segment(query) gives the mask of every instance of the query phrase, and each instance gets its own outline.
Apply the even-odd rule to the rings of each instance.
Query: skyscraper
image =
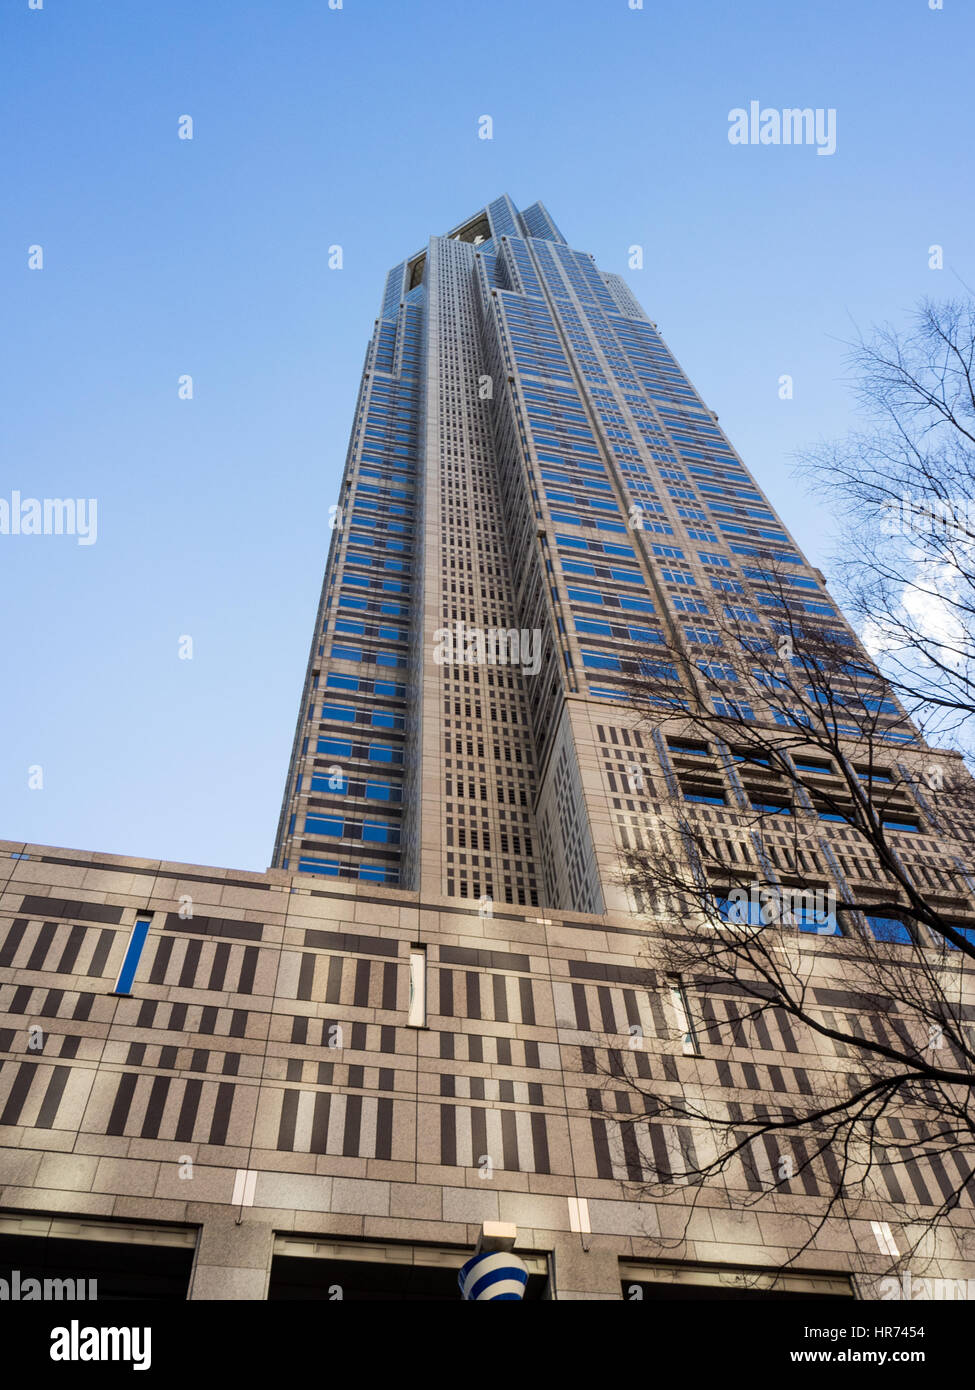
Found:
[[[197,1298],[457,1298],[456,1275],[475,1250],[509,1250],[530,1298],[875,1297],[906,1225],[927,1221],[959,1176],[928,1152],[925,1127],[882,1131],[899,1167],[846,1223],[831,1219],[837,1177],[828,1152],[784,1169],[769,1150],[755,1166],[736,1156],[701,1186],[685,1175],[710,1142],[708,1124],[644,1111],[633,1080],[735,1122],[764,1106],[781,1114],[801,1098],[857,1079],[848,1049],[777,1011],[757,1019],[733,989],[706,975],[677,983],[647,968],[648,920],[620,870],[628,852],[645,848],[669,797],[707,829],[715,861],[755,874],[766,851],[781,871],[863,902],[864,929],[899,946],[888,917],[871,915],[877,880],[869,851],[821,801],[836,769],[810,761],[811,792],[789,835],[748,838],[742,820],[763,797],[763,771],[634,714],[626,681],[649,662],[675,695],[788,731],[791,716],[773,697],[747,706],[727,658],[725,619],[754,644],[776,644],[786,612],[866,665],[856,637],[622,279],[570,248],[541,203],[520,212],[503,196],[391,270],[365,362],[271,869],[261,874],[0,841],[0,1263],[103,1282],[103,1290]],[[932,756],[892,699],[881,695],[870,713],[890,767],[871,764],[869,781],[897,783],[886,812],[907,872],[973,932],[970,827],[930,804],[900,767]],[[882,1026],[844,982],[847,958],[810,937],[807,986],[818,1010],[853,1011],[856,1026],[907,1035],[917,1019],[890,999]],[[940,1228],[923,1274],[971,1279],[970,1195]],[[973,1017],[970,978],[957,971],[958,1017]],[[855,749],[859,727],[840,718],[837,735]]]
[[[712,683],[725,654],[715,612],[740,621],[753,640],[779,640],[784,598],[808,629],[868,660],[813,569],[622,279],[570,247],[541,203],[520,212],[504,196],[391,269],[366,358],[273,860],[292,871],[391,884],[455,897],[595,912],[635,905],[619,880],[620,855],[637,846],[661,768],[680,782],[682,755],[657,734],[626,731],[627,678],[654,649],[665,650],[677,684]],[[892,699],[879,699],[876,737],[894,753],[918,742]],[[646,769],[647,795],[633,795],[624,770]],[[905,829],[922,831],[918,806],[904,801]],[[742,702],[729,668],[727,700]]]

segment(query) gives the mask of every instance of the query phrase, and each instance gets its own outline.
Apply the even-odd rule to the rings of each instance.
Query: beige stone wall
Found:
[[[755,1195],[733,1170],[722,1185],[663,1193],[627,1176],[634,1159],[611,1115],[638,1102],[634,1089],[606,1075],[608,1048],[622,1048],[634,1076],[637,1056],[655,1087],[731,1101],[794,1088],[797,1067],[810,1080],[845,1063],[784,1032],[685,1058],[665,990],[644,971],[644,927],[629,914],[586,916],[496,905],[494,916],[403,891],[340,887],[275,870],[262,875],[0,842],[0,1212],[198,1227],[192,1298],[264,1298],[274,1237],[291,1234],[472,1249],[484,1220],[514,1222],[522,1250],[552,1256],[557,1297],[620,1298],[619,1261],[654,1260],[768,1269],[794,1253],[827,1195],[811,1195],[797,1182],[746,1205]],[[887,1200],[865,1208],[852,1227],[832,1222],[795,1264],[798,1271],[862,1277],[886,1271],[869,1222],[901,1223],[924,1214],[912,1193],[898,1211]],[[975,1276],[971,1204],[943,1230],[936,1275]],[[409,949],[423,943],[428,957],[428,1027],[407,1028]],[[129,999],[112,994],[135,915],[149,912],[153,923]],[[644,1167],[679,1148],[680,1136],[664,1128],[643,1154]],[[839,965],[818,940],[825,986],[835,985]],[[634,1019],[643,1033],[639,1052],[628,1049]],[[32,1028],[42,1030],[42,1047],[30,1046]]]

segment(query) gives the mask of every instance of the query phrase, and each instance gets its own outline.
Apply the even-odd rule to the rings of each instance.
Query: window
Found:
[[[795,907],[793,913],[799,930],[820,935],[842,935],[835,914],[826,910],[825,907]]]
[[[330,704],[323,704],[321,717],[326,720],[351,722],[355,722],[356,712],[354,708],[340,705]]]
[[[777,925],[819,935],[842,935],[835,914],[829,907],[829,899],[825,890],[817,889],[769,886],[748,897],[744,889],[733,890],[732,897],[715,897],[714,906],[723,921],[733,925]]]
[[[316,752],[318,753],[347,758],[352,756],[352,744],[350,740],[319,738],[316,744]]]
[[[314,873],[326,876],[339,876],[339,862],[330,860],[320,860],[309,857],[299,858],[299,872],[306,873]]]
[[[729,665],[717,663],[709,663],[700,661],[696,664],[706,677],[715,681],[737,682],[739,678],[734,668]]]
[[[672,752],[702,756],[708,756],[709,748],[706,743],[687,739],[669,738],[666,745]]]
[[[416,946],[411,948],[409,961],[410,967],[410,989],[407,1024],[411,1027],[426,1028],[426,946]]]
[[[113,992],[119,995],[127,995],[131,993],[131,989],[148,933],[151,919],[147,916],[138,917],[132,929],[120,971]]]
[[[368,756],[369,760],[379,762],[402,763],[404,756],[403,749],[383,744],[373,743],[369,745]]]
[[[696,788],[692,786],[682,787],[683,797],[686,802],[711,805],[726,805],[726,798],[723,792],[708,787]]]
[[[400,835],[399,827],[383,821],[364,821],[362,828],[362,839],[366,841],[395,844],[399,843]]]
[[[679,677],[676,666],[670,663],[655,661],[644,658],[639,661],[639,673],[646,678],[673,681],[678,681]]]
[[[373,799],[402,802],[402,787],[398,784],[369,780],[365,786],[365,795],[367,799]]]
[[[785,801],[777,800],[751,798],[751,805],[754,810],[762,813],[792,815],[792,807]]]
[[[913,938],[905,923],[897,918],[867,914],[866,919],[870,930],[875,938],[882,942],[912,944]]]
[[[403,729],[405,725],[405,716],[386,710],[373,710],[371,714],[371,723],[373,727],[377,727],[393,729]]]
[[[762,913],[760,903],[749,901],[742,890],[737,890],[740,895],[734,899],[724,896],[716,896],[713,900],[714,907],[722,921],[734,925],[762,925]]]
[[[333,770],[328,776],[313,774],[310,780],[310,791],[322,791],[343,794],[347,793],[349,789],[349,781],[347,775],[339,770]]]
[[[712,701],[715,712],[719,717],[731,719],[739,722],[743,720],[754,721],[756,717],[754,710],[747,702],[726,700],[714,698]]]
[[[622,1297],[624,1301],[759,1300],[820,1300],[853,1299],[853,1291],[849,1277],[804,1272],[783,1274],[780,1270],[766,1271],[754,1266],[738,1269],[713,1265],[693,1265],[683,1261],[668,1266],[658,1261],[641,1263],[637,1261],[620,1260]],[[313,1264],[308,1259],[295,1264]]]
[[[398,869],[385,867],[387,866],[361,863],[358,867],[357,875],[360,880],[372,882],[385,883],[394,885],[398,883],[399,877]]]
[[[701,1055],[694,1031],[684,987],[679,979],[671,976],[670,989],[672,1006],[676,1017],[678,1030],[682,1035],[682,1047],[685,1055]]]
[[[305,821],[304,830],[305,834],[315,834],[336,837],[342,837],[344,833],[344,819],[340,817],[326,817],[314,815],[307,815]]]
[[[766,768],[771,768],[771,759],[767,754],[744,747],[734,747],[730,750],[735,762],[746,762],[759,765]]]
[[[583,650],[581,654],[584,666],[588,668],[611,670],[621,670],[621,664],[619,658],[600,652]]]

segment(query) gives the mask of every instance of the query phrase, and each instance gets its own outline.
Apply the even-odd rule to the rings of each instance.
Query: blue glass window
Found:
[[[334,794],[347,794],[349,787],[348,777],[343,773],[333,773],[328,775],[320,774],[313,774],[310,780],[310,791],[330,792]]]
[[[356,716],[356,712],[354,708],[340,705],[330,704],[323,704],[321,718],[326,719],[348,722],[354,722]]]
[[[400,834],[399,827],[380,821],[364,821],[362,829],[362,837],[365,841],[395,844],[399,842]]]
[[[621,667],[619,658],[610,655],[602,652],[583,650],[582,655],[584,667],[619,671]]]
[[[373,710],[371,720],[372,726],[377,727],[395,729],[404,727],[405,723],[404,716],[385,711]]]
[[[346,758],[352,756],[352,744],[350,740],[327,738],[318,738],[316,745],[316,752],[333,756]]]
[[[335,837],[341,837],[344,832],[344,820],[340,817],[328,817],[313,815],[306,816],[304,829],[306,834],[317,834]]]
[[[122,995],[130,995],[136,972],[147,937],[151,920],[147,917],[139,917],[132,929],[120,972],[113,992]]]
[[[883,916],[878,916],[867,914],[866,919],[872,933],[878,941],[911,944],[913,939],[907,927],[900,919]]]
[[[794,916],[798,926],[801,931],[823,935],[843,935],[834,913],[824,912],[814,908],[801,907],[794,910]]]
[[[320,860],[308,857],[301,857],[299,861],[299,872],[312,873],[329,876],[339,876],[339,862],[330,860]]]
[[[369,746],[368,756],[371,761],[394,763],[403,763],[403,750],[387,745],[374,743]]]

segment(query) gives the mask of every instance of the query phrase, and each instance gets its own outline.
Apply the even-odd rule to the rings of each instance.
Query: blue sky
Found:
[[[182,0],[134,4],[118,0],[5,0],[0,15],[5,162],[0,227],[3,396],[0,495],[98,498],[98,542],[80,547],[72,537],[0,536],[0,596],[8,675],[1,688],[0,836],[57,845],[260,870],[269,860],[362,357],[389,266],[506,190],[520,207],[542,198],[571,243],[625,276],[811,559],[828,573],[833,519],[797,487],[790,455],[853,424],[841,346],[860,324],[903,320],[919,297],[952,295],[974,280],[968,93],[975,18],[963,0],[859,0],[773,6],[753,0],[646,0],[642,11],[622,0],[346,1],[335,11],[323,0]],[[766,107],[836,108],[837,150],[729,144],[728,111],[754,100]],[[945,270],[928,269],[928,246],[943,245]],[[492,115],[494,140],[477,139],[477,118]],[[343,246],[344,268],[328,270],[326,248]],[[644,246],[644,270],[628,269],[627,249]],[[778,399],[780,374],[794,376],[794,399]],[[178,378],[193,375],[194,400],[178,399]],[[177,139],[179,117],[193,116],[193,141]],[[27,269],[31,245],[43,246],[43,270]],[[193,637],[193,660],[177,656],[182,635]],[[43,788],[28,788],[28,768],[43,768]]]

